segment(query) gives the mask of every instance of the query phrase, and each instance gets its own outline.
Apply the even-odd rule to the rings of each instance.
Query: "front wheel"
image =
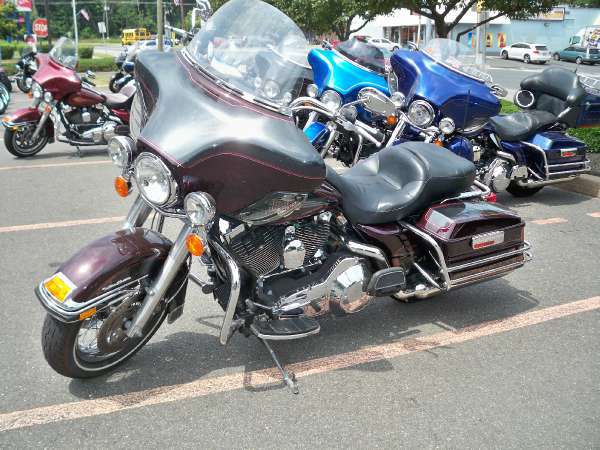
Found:
[[[510,183],[506,190],[511,194],[516,197],[522,198],[529,197],[534,195],[543,189],[543,186],[539,187],[530,188],[519,186],[513,179]]]
[[[559,54],[557,53],[556,52],[553,56],[553,59],[556,61],[560,61],[560,59],[561,59]]]
[[[525,64],[529,64],[531,61],[530,56],[528,55],[524,55],[524,59],[523,59]]]
[[[130,358],[142,348],[160,327],[166,316],[166,310],[162,308],[153,315],[144,328],[142,337],[131,339],[126,336],[127,329],[142,304],[143,296],[138,295],[123,302],[109,311],[102,311],[81,322],[67,324],[59,321],[48,314],[43,324],[42,337],[42,345],[45,358],[50,366],[61,375],[72,378],[89,378],[99,376],[110,371]]]
[[[46,128],[42,129],[34,142],[32,139],[36,126],[29,126],[24,128],[16,130],[7,129],[4,133],[4,143],[8,151],[15,156],[20,157],[30,157],[40,152],[47,144],[49,139]]]
[[[116,84],[123,76],[123,74],[119,74],[112,77],[109,83],[109,90],[114,93],[118,93],[120,91],[120,87]]]
[[[31,86],[28,84],[26,79],[22,77],[19,77],[16,81],[17,86],[19,90],[20,90],[24,93],[28,93],[31,89]]]
[[[576,63],[576,64],[580,65],[583,64],[583,59],[581,57],[577,57],[575,61]]]
[[[503,53],[502,51],[502,59],[507,60],[508,58],[508,52],[504,51]]]

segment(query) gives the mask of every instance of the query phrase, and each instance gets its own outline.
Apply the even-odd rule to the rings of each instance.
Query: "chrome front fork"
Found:
[[[152,212],[152,208],[145,202],[141,195],[138,195],[128,214],[122,227],[124,229],[132,229],[137,228],[142,226],[148,218],[151,212]]]
[[[51,111],[44,111],[44,112],[32,136],[31,141],[34,142],[36,141],[38,137],[46,123],[50,115]]]

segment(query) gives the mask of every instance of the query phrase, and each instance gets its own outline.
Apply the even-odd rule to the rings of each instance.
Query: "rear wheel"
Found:
[[[559,54],[557,53],[556,52],[553,56],[553,59],[556,61],[560,61],[561,59]]]
[[[525,56],[524,54],[524,58],[523,60],[525,64],[529,64],[531,61],[530,57],[527,53]]]
[[[529,197],[534,195],[543,189],[543,186],[541,187],[528,188],[520,186],[513,180],[509,185],[506,190],[511,194],[516,197],[522,198]]]
[[[4,133],[4,143],[8,151],[15,156],[20,157],[30,157],[40,152],[48,143],[48,137],[46,128],[42,129],[42,130],[35,141],[31,140],[36,127],[36,125],[33,125],[16,130],[7,129]]]
[[[24,93],[28,93],[29,92],[31,88],[29,84],[28,86],[27,80],[22,77],[19,77],[16,82],[19,89],[20,90]]]
[[[152,316],[143,330],[142,337],[131,339],[126,336],[126,332],[134,317],[141,306],[145,294],[138,292],[106,312],[102,311],[81,322],[67,324],[47,315],[42,329],[42,345],[44,355],[48,363],[55,371],[64,376],[72,378],[89,378],[98,376],[107,372],[126,361],[141,349],[159,328],[166,316],[166,312],[163,307]]]

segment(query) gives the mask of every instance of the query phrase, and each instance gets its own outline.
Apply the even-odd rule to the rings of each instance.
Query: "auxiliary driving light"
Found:
[[[216,206],[213,197],[206,193],[202,192],[195,192],[187,195],[184,202],[185,211],[192,225],[197,226],[204,226],[210,223],[214,218],[216,214]]]

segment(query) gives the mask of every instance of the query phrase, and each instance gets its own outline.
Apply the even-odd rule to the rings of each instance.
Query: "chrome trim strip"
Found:
[[[485,258],[459,265],[453,266],[448,267],[448,271],[451,273],[460,271],[490,263],[496,261],[513,256],[525,253],[532,248],[529,242],[524,242],[523,246],[516,250],[510,251],[495,255]]]
[[[235,311],[239,301],[241,285],[241,279],[239,267],[235,261],[223,247],[217,242],[213,240],[209,243],[225,261],[227,265],[230,278],[230,293],[228,302],[221,328],[220,335],[220,343],[223,345],[227,345],[232,333],[231,329]]]
[[[530,253],[526,252],[524,254],[524,260],[506,265],[486,271],[474,274],[454,280],[452,287],[455,288],[462,287],[471,283],[479,280],[484,281],[483,278],[486,281],[490,279],[490,277],[495,277],[500,276],[520,267],[531,261],[532,257]]]

